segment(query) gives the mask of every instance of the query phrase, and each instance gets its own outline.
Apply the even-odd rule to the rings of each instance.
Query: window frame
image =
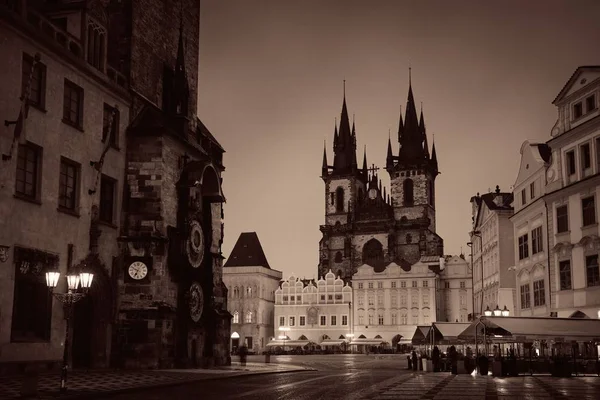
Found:
[[[559,260],[558,264],[559,282],[559,286],[560,290],[573,290],[572,281],[572,276],[571,259],[566,260]],[[562,268],[568,265],[568,271],[566,268]],[[568,277],[568,282],[564,278]]]
[[[580,100],[572,105],[572,120],[576,120],[580,118],[584,115],[583,103],[584,102]]]
[[[521,260],[525,259],[529,257],[529,242],[528,238],[530,234],[526,233],[518,237],[518,252],[519,260]]]
[[[600,286],[600,271],[599,258],[598,254],[590,254],[585,256],[585,269],[586,283],[586,287],[595,287]],[[595,264],[589,264],[589,260],[595,258],[596,261]],[[590,274],[590,270],[595,269],[593,277]]]
[[[84,97],[84,89],[80,86],[66,78],[64,78],[63,93],[63,113],[62,122],[79,130],[83,130]],[[78,93],[78,100],[76,114],[77,121],[71,120],[71,114],[73,111],[71,107],[73,103],[73,99],[70,93]],[[69,107],[67,110],[67,99],[69,100]],[[67,97],[67,91],[69,91],[69,96]]]
[[[560,205],[555,208],[556,220],[556,232],[557,234],[569,232],[569,227],[570,223],[569,218],[569,209],[568,204],[562,204],[564,205]],[[565,229],[561,231],[561,220],[565,225]],[[559,210],[563,211],[562,210],[562,209],[566,210],[564,214],[559,213]]]
[[[15,172],[15,176],[14,197],[39,204],[41,204],[42,178],[43,152],[43,148],[28,141],[24,144],[19,144],[17,151],[17,164]],[[35,155],[35,164],[33,172],[28,172],[28,170],[19,167],[22,151],[29,151]],[[28,194],[24,191],[18,190],[19,182],[23,182],[24,185],[27,185],[26,176],[29,173],[35,174],[32,185],[34,193],[32,194]],[[19,178],[19,171],[24,171],[25,176],[25,180]],[[25,166],[26,168],[29,160],[25,156]]]
[[[531,247],[532,249],[531,254],[534,255],[544,250],[543,235],[542,225],[536,227],[531,230]]]
[[[582,222],[582,227],[585,227],[593,225],[597,223],[595,195],[592,195],[581,198]],[[588,201],[591,200],[592,206],[584,206],[584,202]],[[588,218],[593,218],[593,221]]]
[[[112,123],[113,131],[111,137],[111,141],[109,144],[113,149],[118,150],[120,149],[119,144],[119,139],[120,115],[120,111],[118,108],[114,107],[107,103],[103,103],[103,123],[101,143],[105,143],[108,135],[108,131],[107,126],[110,118],[110,114],[114,109],[115,113],[115,116]]]
[[[65,212],[74,214],[78,214],[79,210],[80,196],[81,187],[80,189],[81,175],[81,165],[73,160],[61,156],[60,163],[59,179],[58,196],[58,209]],[[73,206],[69,207],[62,204],[61,192],[63,185],[62,178],[63,180],[63,165],[70,167],[74,169],[73,186]]]
[[[37,90],[39,94],[39,98],[32,102],[31,93],[27,103],[31,106],[45,112],[46,98],[46,86],[47,66],[41,62],[36,62],[36,69],[34,73],[34,79],[37,78],[38,81]],[[24,98],[27,82],[31,69],[31,65],[34,61],[34,57],[27,53],[23,52],[21,63],[21,98]],[[39,70],[39,77],[36,77],[35,74]],[[33,79],[31,83],[35,82]]]
[[[100,181],[100,191],[99,212],[98,217],[99,221],[110,225],[114,225],[115,216],[117,211],[117,201],[116,203],[117,195],[117,180],[107,175],[103,174],[102,173]],[[110,221],[106,218],[105,211],[103,211],[103,204],[105,204],[104,199],[103,192],[104,183],[110,183],[112,187],[111,213]]]

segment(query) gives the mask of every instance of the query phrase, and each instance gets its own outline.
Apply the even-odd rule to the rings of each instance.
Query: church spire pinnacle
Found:
[[[328,166],[326,148],[326,140],[324,140],[323,158],[322,163],[322,176],[326,176],[328,173]]]
[[[356,172],[357,168],[356,151],[356,137],[354,123],[352,128],[350,127],[350,123],[346,100],[345,79],[343,85],[343,100],[340,123],[337,132],[337,140],[334,146],[334,160],[333,165],[334,173],[344,174]]]

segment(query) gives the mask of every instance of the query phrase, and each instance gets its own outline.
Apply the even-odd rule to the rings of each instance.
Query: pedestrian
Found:
[[[436,346],[434,346],[432,353],[433,372],[439,372],[440,352],[438,347]]]
[[[418,369],[418,362],[417,355],[415,350],[413,350],[412,353],[412,366],[414,371],[417,371]]]
[[[455,347],[454,345],[450,347],[449,351],[449,355],[451,363],[451,370],[453,375],[457,375],[458,371],[457,366],[458,359],[458,355]]]
[[[239,348],[238,350],[240,358],[240,363],[242,366],[246,366],[246,363],[248,351],[246,344],[242,344]]]

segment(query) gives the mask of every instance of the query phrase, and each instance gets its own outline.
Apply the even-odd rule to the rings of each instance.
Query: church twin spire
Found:
[[[388,141],[386,163],[386,169],[389,173],[396,168],[429,167],[434,174],[438,173],[437,157],[434,142],[430,155],[427,137],[422,104],[419,117],[417,113],[412,86],[409,74],[409,84],[408,97],[404,117],[402,115],[402,106],[400,110],[398,133],[398,142],[400,146],[398,156],[394,156],[390,137]],[[332,175],[342,175],[359,173],[367,175],[366,147],[362,168],[358,170],[356,154],[356,131],[354,117],[351,127],[348,113],[345,92],[345,82],[340,124],[335,123],[333,144],[334,150],[333,166],[329,166],[327,162],[326,149],[324,149],[322,175],[327,176],[330,170]]]

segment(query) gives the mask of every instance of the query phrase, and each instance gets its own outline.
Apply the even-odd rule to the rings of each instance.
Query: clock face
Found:
[[[368,195],[370,199],[375,199],[377,196],[377,189],[373,188],[369,190]]]
[[[146,264],[140,261],[135,261],[130,265],[128,269],[128,273],[131,278],[136,280],[140,280],[146,277],[148,272],[148,268],[147,268]]]
[[[202,315],[204,304],[204,300],[203,291],[201,287],[198,283],[194,282],[191,286],[189,292],[189,303],[190,315],[191,319],[195,322],[199,321]]]
[[[189,236],[187,242],[187,253],[189,262],[192,267],[197,268],[201,265],[204,255],[205,247],[203,230],[199,222],[194,220],[190,225],[190,231]]]

